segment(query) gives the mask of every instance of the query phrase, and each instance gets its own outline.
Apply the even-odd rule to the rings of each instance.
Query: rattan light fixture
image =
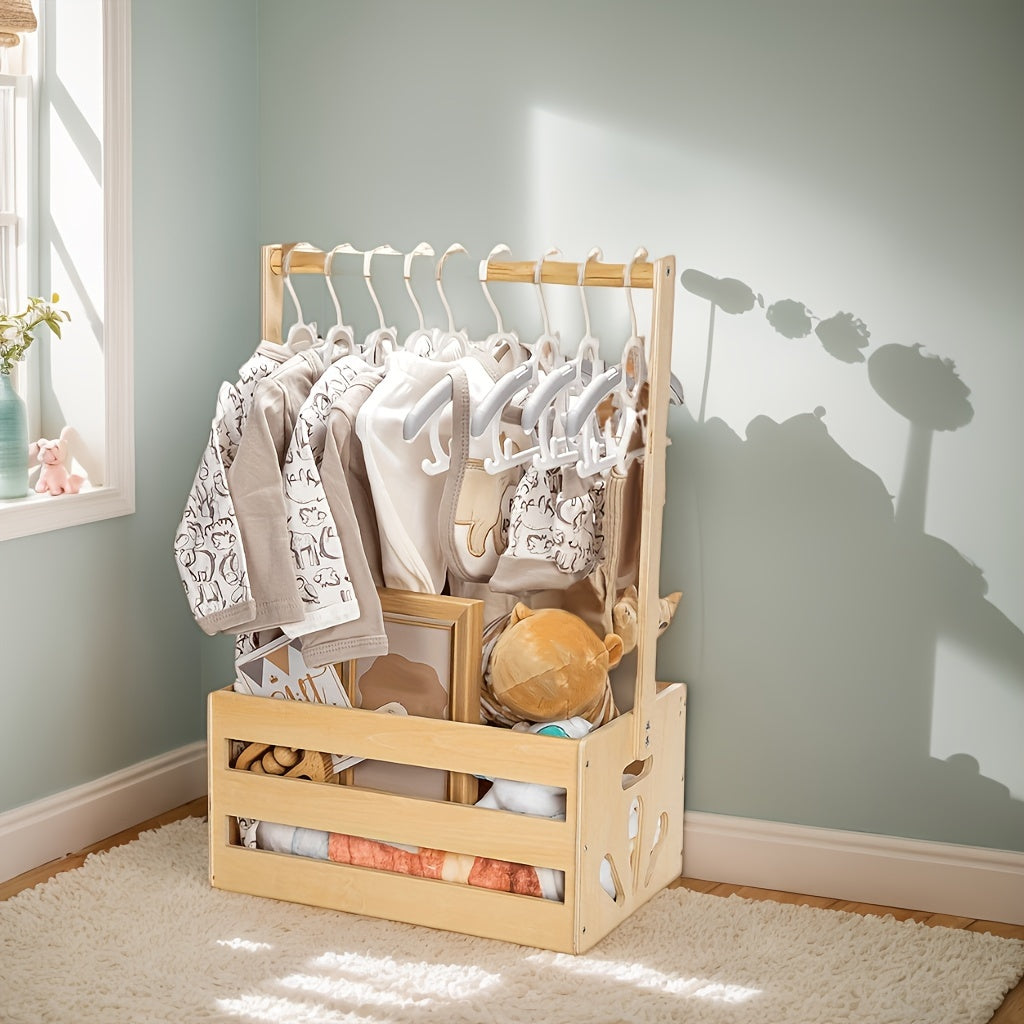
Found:
[[[19,33],[36,31],[37,21],[32,7],[31,0],[0,0],[0,47],[7,47],[19,45],[20,40]]]

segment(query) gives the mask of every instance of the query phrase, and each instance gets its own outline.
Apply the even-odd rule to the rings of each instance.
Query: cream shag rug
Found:
[[[985,1023],[1024,971],[1024,941],[844,913],[671,890],[662,893],[585,956],[576,957],[213,890],[207,883],[207,826],[195,818],[145,833],[134,843],[88,858],[85,865],[0,904],[0,1020],[7,1024],[124,1024],[199,1021],[375,1024],[379,1022],[615,1024],[622,1022],[736,1022],[796,1024],[853,1022],[959,1024]]]

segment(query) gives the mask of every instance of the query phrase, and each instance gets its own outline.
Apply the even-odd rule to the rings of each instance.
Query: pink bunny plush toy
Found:
[[[40,473],[34,489],[38,493],[48,493],[52,496],[68,493],[77,493],[86,479],[79,475],[69,473],[65,464],[68,454],[68,436],[71,428],[65,427],[62,431],[59,439],[49,440],[41,438],[29,446],[29,458],[41,465]]]

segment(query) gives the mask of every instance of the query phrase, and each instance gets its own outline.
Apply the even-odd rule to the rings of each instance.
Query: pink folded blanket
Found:
[[[537,868],[527,865],[424,848],[399,846],[344,834],[329,833],[328,856],[333,861],[423,877],[455,882],[491,889],[538,897],[545,896]]]

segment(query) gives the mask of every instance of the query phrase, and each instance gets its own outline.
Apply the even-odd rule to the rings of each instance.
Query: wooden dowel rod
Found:
[[[490,262],[487,281],[525,283],[533,283],[535,276],[536,263],[528,261],[512,262]],[[626,266],[622,264],[592,262],[587,264],[584,284],[590,287],[624,287]],[[542,266],[541,282],[547,284],[578,285],[580,265],[576,263],[545,261]],[[632,287],[649,289],[653,288],[653,263],[639,263],[632,267],[630,283]]]
[[[533,283],[536,266],[535,261],[519,261],[511,262],[493,261],[489,264],[487,281],[494,282]],[[587,266],[584,284],[589,287],[624,287],[627,265],[592,261]],[[548,260],[543,263],[541,281],[545,284],[578,285],[580,264]],[[292,252],[289,272],[297,274],[324,273],[325,252],[295,248]],[[632,265],[630,284],[637,288],[650,290],[653,286],[653,263],[645,262]],[[280,275],[282,271],[281,247],[275,245],[271,250],[270,269],[272,274]]]

